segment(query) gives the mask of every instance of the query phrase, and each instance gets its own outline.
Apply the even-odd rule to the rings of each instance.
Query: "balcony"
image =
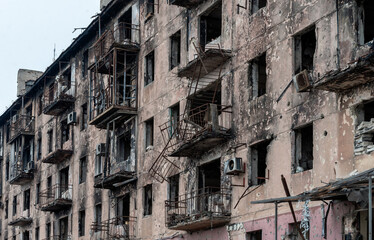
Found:
[[[23,185],[29,183],[33,180],[34,176],[35,166],[34,161],[30,161],[26,163],[25,163],[24,167],[23,164],[19,161],[15,163],[17,164],[12,165],[10,175],[10,179],[9,183],[15,185]]]
[[[58,164],[71,157],[73,153],[73,151],[69,149],[58,149],[50,153],[43,159],[42,160],[43,163],[56,164]]]
[[[56,212],[63,210],[68,209],[72,206],[72,186],[70,185],[65,185],[57,184],[53,186],[49,188],[48,188],[40,193],[40,201],[41,211]]]
[[[55,236],[51,236],[43,239],[44,240],[70,240],[73,238],[69,235],[65,236],[53,235]]]
[[[169,3],[170,5],[174,5],[182,7],[189,9],[191,9],[197,6],[204,1],[202,0],[170,0]]]
[[[95,181],[94,186],[96,188],[110,189],[112,190],[116,188],[116,184],[122,183],[126,181],[130,181],[135,180],[135,174],[134,172],[124,171],[120,171],[120,172],[112,174],[108,176],[103,176],[103,174],[101,174],[95,177]]]
[[[374,70],[372,66],[373,64],[374,54],[373,52],[351,63],[349,66],[342,70],[340,69],[329,73],[323,77],[318,80],[312,85],[317,89],[335,92],[342,92],[350,89],[367,83],[373,81],[374,77]]]
[[[123,217],[118,217],[98,223],[99,222],[93,222],[91,226],[91,230],[94,232],[98,233],[99,236],[100,234],[100,239],[105,240],[119,239],[124,240],[128,240],[137,239],[136,236],[136,228],[137,218],[135,217],[121,216]]]
[[[9,226],[13,226],[24,227],[30,225],[32,222],[33,221],[32,218],[28,217],[21,217],[19,218],[18,218],[8,223]]]
[[[60,114],[68,108],[74,104],[75,100],[74,85],[71,84],[75,82],[71,80],[70,73],[67,75],[61,75],[57,76],[55,81],[49,86],[44,95],[43,113],[49,115],[53,115],[55,116]]]
[[[222,226],[230,222],[231,216],[231,194],[229,189],[224,189],[207,187],[184,195],[178,196],[177,200],[169,200],[165,201],[166,215],[166,225],[169,229],[173,230],[196,231]]]
[[[10,130],[9,143],[11,143],[20,136],[24,135],[29,136],[33,136],[35,132],[35,122],[34,117],[26,115],[15,115],[13,118],[10,126]]]

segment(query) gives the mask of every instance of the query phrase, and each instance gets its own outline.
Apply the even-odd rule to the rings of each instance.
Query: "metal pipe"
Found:
[[[369,234],[368,239],[373,239],[373,235],[372,220],[373,216],[372,215],[372,177],[370,174],[369,178],[369,182],[368,197],[369,205],[368,212],[369,220],[368,218],[369,226]]]
[[[275,240],[277,240],[278,230],[277,231],[278,225],[278,202],[275,202]]]

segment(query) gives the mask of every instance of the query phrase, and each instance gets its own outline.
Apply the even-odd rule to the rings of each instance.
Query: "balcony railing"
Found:
[[[57,115],[72,105],[75,101],[74,84],[75,81],[71,81],[70,77],[62,75],[59,75],[53,84],[49,86],[44,95],[44,104],[43,113],[50,115]]]
[[[114,239],[128,240],[132,239],[136,239],[137,234],[136,233],[136,229],[137,217],[123,216],[122,217],[118,217],[103,221],[99,223],[97,222],[93,222],[91,226],[91,230],[95,232],[100,232],[99,234],[101,235],[101,239],[105,239],[109,240]]]
[[[113,47],[119,47],[127,49],[133,51],[139,50],[139,40],[140,32],[139,25],[136,25],[128,23],[121,22],[115,27],[104,32],[101,36],[95,43],[92,48],[94,52],[94,55],[97,61],[104,57]]]
[[[14,120],[12,119],[10,127],[10,133],[9,142],[11,142],[19,136],[22,135],[34,135],[35,129],[35,122],[34,117],[26,115],[16,115],[15,117],[14,115]]]
[[[20,160],[11,166],[10,177],[10,184],[18,185],[22,185],[28,183],[32,181],[34,176],[35,166],[34,161],[30,161],[25,164],[25,167],[23,164]]]
[[[208,187],[179,196],[175,199],[165,201],[166,213],[166,226],[171,229],[176,230],[194,231],[212,227],[216,227],[224,225],[230,221],[231,209],[231,193],[229,189]]]
[[[67,185],[57,184],[40,192],[40,206],[42,211],[56,212],[65,209],[70,208],[72,204],[72,185]]]
[[[70,240],[73,238],[69,235],[65,236],[53,235],[55,236],[51,236],[43,239],[44,240]]]

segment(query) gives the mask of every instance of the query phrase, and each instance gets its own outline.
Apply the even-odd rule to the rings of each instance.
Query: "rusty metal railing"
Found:
[[[42,191],[41,191],[39,195],[40,203],[41,208],[43,208],[50,205],[51,204],[56,200],[64,200],[71,201],[72,199],[72,185],[71,185],[56,184]]]
[[[91,230],[95,232],[100,232],[101,238],[102,239],[130,239],[136,239],[137,234],[136,233],[136,227],[137,219],[136,217],[126,216],[122,216],[99,222],[93,222],[91,225]]]
[[[33,116],[23,115],[16,115],[14,120],[12,119],[10,127],[10,137],[8,138],[12,139],[22,133],[27,134],[33,134],[35,130],[35,119]]]
[[[10,176],[10,180],[12,180],[23,175],[32,174],[35,170],[35,165],[33,160],[29,161],[28,161],[26,165],[23,165],[23,162],[20,155],[17,155],[16,157],[17,161],[12,165],[11,164]]]
[[[70,240],[72,239],[71,235],[63,236],[58,235],[54,235],[54,236],[47,237],[42,240]]]
[[[165,214],[166,222],[166,226],[169,227],[175,226],[181,223],[186,224],[193,222],[199,221],[204,218],[209,217],[207,218],[230,216],[231,214],[231,192],[229,189],[221,188],[210,187],[206,187],[183,195],[178,196],[177,198],[165,201],[165,207],[166,209]]]
[[[44,93],[43,108],[45,109],[47,108],[56,102],[60,100],[65,101],[73,101],[74,99],[74,85],[75,81],[72,81],[69,77],[62,75],[58,75],[53,83],[47,87],[46,91]]]

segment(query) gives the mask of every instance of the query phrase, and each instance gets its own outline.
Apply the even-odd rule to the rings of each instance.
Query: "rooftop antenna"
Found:
[[[53,57],[53,62],[54,62],[56,58],[55,59],[56,55],[56,44],[54,44],[54,48]]]

